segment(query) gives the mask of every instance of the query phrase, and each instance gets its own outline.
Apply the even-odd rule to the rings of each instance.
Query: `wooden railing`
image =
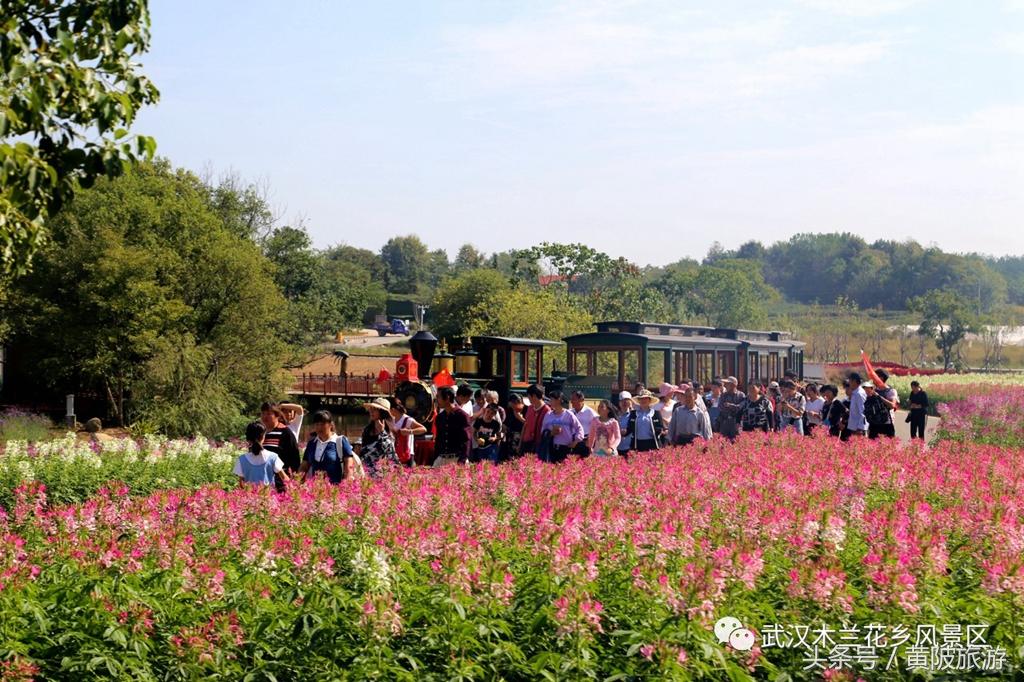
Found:
[[[290,393],[294,395],[314,395],[364,397],[385,396],[394,395],[398,382],[394,380],[388,380],[379,383],[374,376],[356,377],[341,377],[334,375],[305,374],[295,377]]]

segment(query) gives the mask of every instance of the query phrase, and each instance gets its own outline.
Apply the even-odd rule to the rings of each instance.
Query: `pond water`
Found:
[[[354,443],[361,437],[362,431],[368,420],[367,414],[365,413],[351,413],[335,414],[335,430],[340,435],[345,435],[350,441]],[[305,444],[312,436],[311,428],[308,422],[309,413],[307,413],[307,419],[303,421],[302,427],[299,440],[300,444]]]

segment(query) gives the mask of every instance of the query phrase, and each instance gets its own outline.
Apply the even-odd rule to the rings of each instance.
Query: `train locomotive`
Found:
[[[448,353],[443,345],[438,353],[438,339],[428,331],[420,331],[409,340],[410,353],[402,356],[396,363],[396,378],[395,398],[402,403],[409,415],[428,428],[428,435],[416,438],[414,455],[416,464],[429,464],[433,458],[433,443],[430,435],[436,410],[436,387],[434,379],[441,373],[473,388],[497,391],[501,404],[506,402],[510,393],[516,391],[522,392],[531,384],[542,384],[551,389],[563,379],[543,376],[544,348],[559,345],[557,341],[490,336],[475,336],[453,353]]]

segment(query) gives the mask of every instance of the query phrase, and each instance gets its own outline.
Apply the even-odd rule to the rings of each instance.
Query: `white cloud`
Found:
[[[1024,56],[1024,32],[1016,33],[1005,33],[998,36],[996,40],[997,44],[1001,49],[1014,54]]]
[[[691,13],[650,16],[647,21],[629,20],[605,13],[577,13],[564,9],[499,25],[451,27],[444,35],[451,59],[441,81],[449,97],[466,98],[506,94],[529,95],[537,105],[613,104],[667,111],[734,98],[774,97],[811,87],[823,80],[848,73],[886,57],[894,42],[877,36],[818,42],[802,41],[791,35],[789,18],[781,14],[747,17],[728,23],[712,23]]]
[[[798,4],[812,9],[826,11],[842,15],[854,17],[876,17],[901,12],[921,3],[921,0],[798,0]]]

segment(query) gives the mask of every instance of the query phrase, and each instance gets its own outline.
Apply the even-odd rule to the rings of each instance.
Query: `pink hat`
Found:
[[[692,385],[686,383],[682,383],[677,387],[674,388],[673,393],[686,393],[692,391],[693,389]]]
[[[670,397],[675,391],[675,386],[672,384],[666,382],[661,384],[659,388],[659,395],[661,398]]]

